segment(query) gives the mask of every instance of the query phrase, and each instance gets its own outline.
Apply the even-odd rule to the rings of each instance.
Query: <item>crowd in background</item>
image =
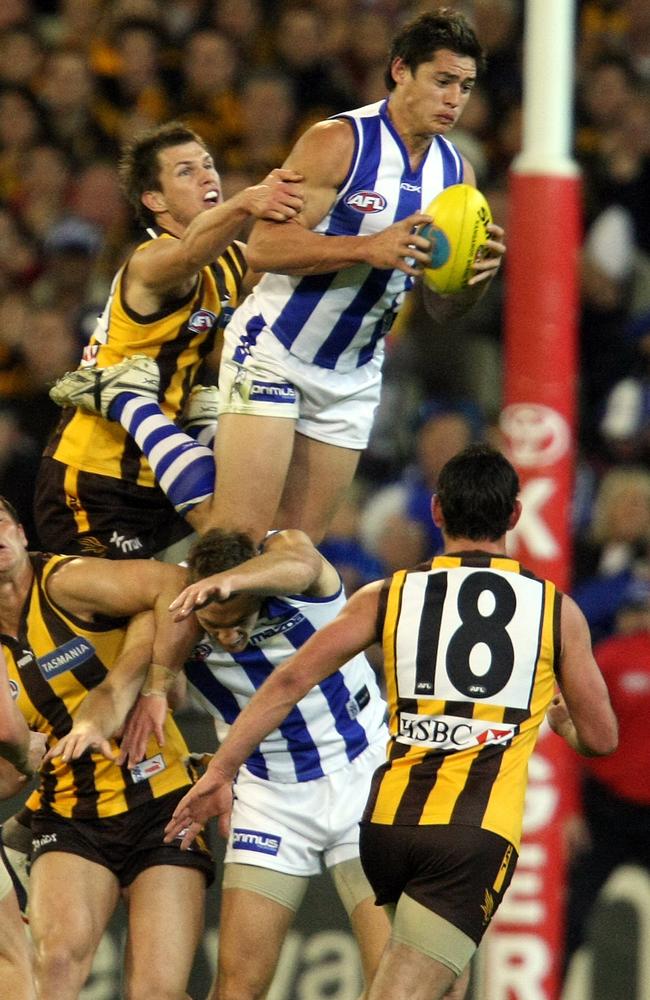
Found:
[[[30,501],[40,452],[59,414],[47,395],[50,383],[74,366],[108,294],[111,278],[139,236],[116,179],[120,143],[149,125],[179,117],[211,144],[226,197],[281,164],[300,131],[319,118],[381,99],[388,42],[400,22],[432,5],[402,0],[4,0],[0,6],[0,489],[17,507],[36,548]],[[587,615],[595,641],[615,642],[642,628],[647,661],[650,636],[650,5],[646,0],[584,0],[577,4],[575,155],[583,171],[585,237],[581,255],[581,283],[578,463],[574,504],[574,595]],[[326,541],[327,551],[340,568],[350,589],[401,566],[419,562],[440,544],[427,512],[439,469],[451,454],[473,439],[494,435],[501,403],[503,300],[507,266],[476,308],[450,329],[435,329],[414,292],[389,341],[383,401],[355,486]],[[508,230],[508,169],[521,144],[523,0],[460,0],[488,54],[488,68],[451,138],[473,164],[496,221]]]

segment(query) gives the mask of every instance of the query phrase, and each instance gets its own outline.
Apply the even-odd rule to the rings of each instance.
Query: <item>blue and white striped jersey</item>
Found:
[[[307,781],[334,772],[355,758],[383,733],[388,738],[385,722],[386,705],[381,697],[374,673],[365,657],[361,653],[311,690],[247,760],[246,765],[257,777],[280,782]],[[313,600],[304,596],[270,598],[265,601],[247,647],[241,653],[229,654],[207,636],[195,648],[186,669],[191,694],[196,702],[214,716],[219,740],[223,739],[236,717],[275,667],[281,664],[319,628],[331,621],[346,603],[342,588],[334,597]]]
[[[232,358],[241,364],[265,326],[294,356],[327,369],[350,371],[368,362],[375,354],[383,352],[383,338],[389,330],[406,292],[413,286],[413,279],[400,271],[380,270],[363,263],[334,272],[302,277],[266,273],[242,305],[235,312],[228,331],[230,343],[236,342]],[[443,188],[463,181],[463,160],[452,143],[437,135],[416,171],[411,170],[408,153],[388,115],[386,100],[336,116],[348,120],[355,130],[355,148],[352,165],[328,215],[314,228],[314,232],[332,235],[371,235],[426,207]]]

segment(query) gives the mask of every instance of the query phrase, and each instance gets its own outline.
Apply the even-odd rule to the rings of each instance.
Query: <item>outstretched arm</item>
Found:
[[[383,582],[368,585],[355,593],[335,620],[314,634],[297,653],[273,672],[244,709],[230,729],[226,738],[208,765],[206,773],[180,802],[166,830],[166,842],[171,841],[184,830],[183,848],[189,846],[203,825],[213,816],[228,815],[231,805],[231,785],[240,766],[265,737],[282,722],[290,710],[310,689],[376,640],[378,599]],[[225,833],[222,823],[220,832]]]
[[[148,294],[158,296],[180,289],[189,281],[193,281],[201,268],[213,262],[239,234],[244,223],[251,218],[281,221],[292,218],[301,210],[303,203],[300,175],[293,170],[280,168],[271,171],[261,183],[246,188],[229,199],[198,214],[189,224],[180,238],[157,240],[134,254],[128,263],[127,300],[135,307],[139,302],[139,296]]]
[[[203,606],[210,601],[224,601],[235,594],[243,592],[264,596],[275,595],[308,594],[312,596],[329,596],[337,592],[340,582],[337,572],[320,554],[306,534],[296,530],[285,530],[272,535],[266,540],[260,553],[252,558],[228,570],[214,574],[186,587],[170,605],[170,611],[176,612],[176,621],[182,621],[195,609]]]

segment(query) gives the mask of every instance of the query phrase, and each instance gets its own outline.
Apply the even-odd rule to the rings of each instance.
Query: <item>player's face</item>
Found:
[[[246,646],[258,620],[260,605],[259,599],[251,595],[241,594],[222,602],[212,602],[196,612],[197,619],[201,627],[229,653],[241,652]]]
[[[157,154],[160,166],[159,177],[159,188],[165,203],[165,210],[178,222],[185,226],[201,212],[219,203],[222,199],[220,179],[211,156],[201,145],[195,142],[189,142],[178,146],[168,147]]]
[[[473,58],[442,49],[435,52],[431,61],[419,64],[414,74],[397,59],[394,69],[398,77],[397,97],[404,111],[407,129],[413,134],[444,134],[456,124],[468,100],[476,81],[476,64]]]
[[[14,567],[23,562],[25,558],[26,538],[22,529],[0,503],[0,578],[9,573]]]

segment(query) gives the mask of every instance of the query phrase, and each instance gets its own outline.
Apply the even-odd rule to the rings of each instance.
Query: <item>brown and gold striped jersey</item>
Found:
[[[107,303],[85,351],[82,366],[106,367],[134,354],[146,354],[156,359],[161,375],[159,398],[164,413],[173,420],[180,413],[205,358],[214,349],[217,336],[222,336],[223,328],[239,300],[246,264],[241,247],[233,242],[212,265],[202,268],[191,292],[183,299],[170,302],[156,314],[144,317],[131,310],[124,299],[125,263],[115,276]],[[119,424],[79,410],[67,409],[44,453],[75,469],[152,487],[156,484],[153,472],[136,444]],[[163,231],[155,231],[155,239],[175,239]],[[136,254],[152,243],[148,238],[135,249]]]
[[[7,661],[11,688],[17,699],[17,704],[31,729],[47,733],[49,746],[70,731],[74,713],[88,693],[104,679],[120,652],[128,621],[111,619],[96,623],[81,622],[55,605],[47,595],[47,579],[69,557],[32,553],[30,557],[34,571],[34,579],[22,615],[17,638],[0,633],[0,639]],[[112,816],[190,784],[191,780],[184,761],[188,754],[186,743],[169,715],[165,727],[165,746],[161,749],[153,737],[149,741],[145,760],[134,769],[116,765],[97,753],[86,752],[80,759],[64,764],[59,757],[43,766],[39,788],[28,800],[29,809],[47,808],[67,818],[88,819]]]
[[[550,581],[540,579],[509,558],[473,552],[435,557],[430,565],[396,573],[388,582],[382,603],[384,664],[391,736],[387,762],[377,771],[364,819],[377,823],[398,825],[459,824],[478,826],[502,836],[518,847],[521,833],[528,760],[555,689],[555,670],[559,660],[561,595]]]

